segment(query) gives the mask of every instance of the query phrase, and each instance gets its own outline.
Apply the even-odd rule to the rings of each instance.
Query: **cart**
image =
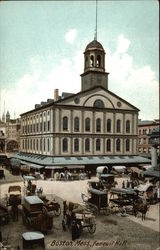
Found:
[[[110,194],[109,205],[111,209],[116,211],[117,210],[121,212],[121,214],[127,214],[125,213],[132,214],[133,214],[133,202],[137,200],[138,200],[138,196],[134,189],[128,188],[127,189],[121,188],[113,188],[110,190]]]
[[[21,204],[21,187],[17,185],[18,186],[14,185],[13,186],[9,186],[8,193],[8,205],[10,206],[17,205],[17,206]]]
[[[53,199],[52,201],[51,201],[47,199],[46,198],[45,196],[41,196],[42,201],[44,202],[44,206],[46,207],[49,212],[53,212],[55,216],[59,216],[61,213],[61,209],[60,204]]]
[[[75,213],[74,218],[76,222],[80,225],[80,233],[82,232],[84,228],[88,228],[87,229],[90,234],[94,234],[96,230],[96,226],[95,217],[93,214],[85,212],[81,213]]]
[[[25,196],[22,210],[22,219],[24,224],[30,228],[33,228],[42,232],[47,233],[47,231],[52,229],[53,225],[53,214],[48,212],[47,208],[42,204],[44,204],[42,200],[37,196]]]
[[[108,214],[108,192],[106,191],[101,191],[96,189],[90,188],[88,190],[90,194],[90,197],[89,197],[83,193],[82,194],[81,196],[84,203],[85,203],[86,207],[92,211],[94,215],[96,215],[100,214],[100,211],[102,211],[106,214]]]

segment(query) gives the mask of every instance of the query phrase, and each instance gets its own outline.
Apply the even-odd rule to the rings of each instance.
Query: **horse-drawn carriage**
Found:
[[[21,204],[21,186],[17,185],[12,185],[14,186],[9,186],[8,193],[8,205],[13,206],[13,205],[17,205],[17,206]]]
[[[83,193],[82,194],[81,196],[83,201],[88,209],[89,209],[96,215],[98,215],[102,210],[104,213],[108,213],[108,192],[102,191],[94,188],[90,188],[88,189],[90,196],[91,197],[89,197]]]
[[[87,229],[90,234],[94,234],[96,230],[96,226],[95,217],[94,215],[88,212],[84,212],[80,213],[75,213],[74,219],[76,222],[77,223],[80,225],[80,234],[81,234],[84,228],[88,228]]]
[[[47,209],[44,205],[43,201],[37,196],[25,196],[23,205],[22,214],[23,223],[29,227],[30,227],[45,233],[49,230],[51,230],[53,226],[53,214],[49,213]]]
[[[137,192],[134,191],[134,189],[126,188],[128,189],[120,188],[111,188],[110,193],[109,205],[112,210],[114,210],[118,209],[122,214],[127,213],[133,213],[133,202],[139,199],[138,198]]]
[[[59,216],[61,213],[61,208],[59,203],[54,199],[51,201],[46,198],[46,196],[42,196],[44,195],[40,196],[39,196],[42,200],[44,202],[43,206],[47,208],[48,212],[54,212],[52,213],[56,216]]]

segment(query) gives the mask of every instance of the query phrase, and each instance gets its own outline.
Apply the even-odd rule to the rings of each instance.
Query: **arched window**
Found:
[[[116,151],[119,152],[120,150],[120,145],[121,147],[120,143],[120,139],[117,139],[116,144]]]
[[[99,117],[96,121],[96,132],[100,132],[101,130],[101,119]]]
[[[93,106],[97,108],[104,108],[104,104],[102,100],[98,99],[94,102],[94,105]]]
[[[85,121],[85,129],[86,131],[90,131],[90,118],[86,118]]]
[[[128,139],[126,139],[126,151],[130,151],[130,140]]]
[[[50,150],[50,141],[48,137],[48,153]]]
[[[107,119],[107,132],[111,132],[111,119]]]
[[[96,151],[100,151],[100,139],[97,139],[96,142]]]
[[[39,148],[39,142],[37,138],[37,144],[36,147],[38,151]]]
[[[79,119],[80,118],[76,117],[74,119],[74,131],[78,132],[79,130]]]
[[[43,148],[45,152],[45,139],[44,137],[43,144]]]
[[[121,131],[121,122],[119,118],[117,121],[117,132],[120,133]]]
[[[101,56],[99,55],[97,55],[97,59],[96,64],[97,67],[101,67]]]
[[[94,65],[94,57],[95,56],[91,55],[90,60],[90,66],[93,67]]]
[[[111,151],[111,141],[112,140],[108,139],[106,145],[106,151],[109,152]]]
[[[40,149],[42,152],[42,137],[40,140]]]
[[[63,130],[68,130],[68,117],[64,116],[66,117],[63,117]]]
[[[79,151],[79,139],[77,137],[74,141],[74,151],[77,152]]]
[[[85,151],[90,151],[90,143],[89,138],[86,138],[85,143]]]
[[[68,142],[67,138],[64,138],[63,141],[63,152],[67,152],[68,150]]]
[[[126,122],[126,133],[130,133],[130,121],[128,119]]]

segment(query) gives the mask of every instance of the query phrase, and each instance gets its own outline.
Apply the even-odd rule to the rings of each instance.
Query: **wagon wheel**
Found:
[[[60,206],[55,210],[54,211],[55,215],[58,216],[61,214],[61,210]]]
[[[99,210],[98,210],[97,206],[96,206],[92,204],[90,204],[90,209],[95,216],[97,216],[99,214]]]
[[[90,234],[94,234],[96,230],[96,224],[92,224],[94,225],[91,225],[87,227],[88,231]]]

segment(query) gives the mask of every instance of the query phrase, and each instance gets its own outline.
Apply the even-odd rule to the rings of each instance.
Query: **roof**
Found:
[[[98,49],[104,50],[104,49],[101,43],[94,39],[94,40],[87,45],[85,51],[89,49],[95,48]]]
[[[108,90],[107,90],[101,86],[93,86],[95,87],[82,91],[79,92],[68,96],[64,98],[58,100],[58,101],[46,104],[46,105],[38,107],[38,108],[30,110],[21,114],[21,116],[37,111],[42,109],[55,105],[53,106],[57,106],[57,104],[62,103],[62,102],[79,95],[81,95],[90,91],[95,90],[99,88],[102,89],[115,97],[119,99],[128,105],[129,105],[134,109],[137,111],[139,111],[139,109],[122,98],[114,93]],[[78,106],[81,107],[85,107],[83,106]]]
[[[51,156],[41,155],[22,153],[18,153],[13,157],[20,159],[20,160],[43,166],[58,166],[85,165],[111,165],[130,164],[134,163],[139,164],[145,163],[149,163],[152,161],[149,159],[145,158],[138,155],[126,156],[90,156],[64,157],[57,157]]]
[[[114,193],[118,193],[129,194],[137,195],[137,193],[133,190],[135,189],[127,188],[128,189],[120,188],[111,188],[110,192]]]
[[[24,199],[25,200],[30,204],[43,204],[43,201],[37,196],[25,196]]]
[[[147,184],[141,184],[138,186],[134,188],[136,190],[142,192],[146,192],[148,189],[149,188],[154,186],[150,183],[145,183]]]

